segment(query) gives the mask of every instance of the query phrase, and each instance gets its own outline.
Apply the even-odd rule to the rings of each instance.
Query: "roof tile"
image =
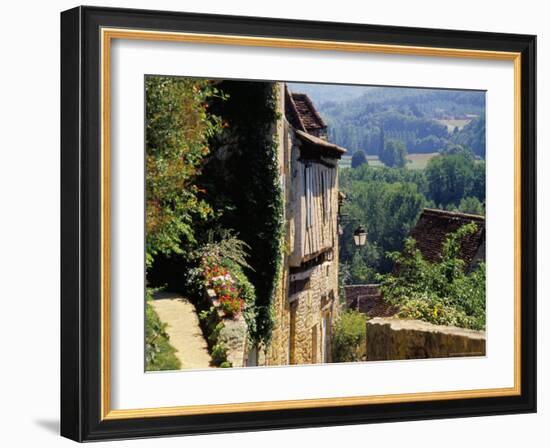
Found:
[[[478,230],[474,233],[467,236],[463,239],[461,249],[461,258],[469,265],[478,258],[485,259],[484,247],[485,239],[485,219],[483,216],[433,209],[424,209],[421,214],[416,226],[410,231],[410,236],[416,240],[416,245],[426,260],[433,263],[438,263],[441,259],[443,245],[449,234],[454,232],[464,225],[472,222],[477,224]]]

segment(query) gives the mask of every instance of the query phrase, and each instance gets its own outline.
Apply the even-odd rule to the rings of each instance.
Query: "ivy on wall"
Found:
[[[284,221],[284,203],[278,163],[276,124],[278,117],[276,84],[268,82],[224,81],[215,86],[224,93],[225,100],[212,101],[210,112],[222,118],[224,131],[211,139],[212,157],[203,170],[200,182],[207,194],[207,201],[218,213],[215,219],[215,226],[236,231],[239,238],[251,246],[248,263],[253,267],[244,271],[246,275],[254,286],[256,293],[255,311],[256,315],[256,324],[250,336],[257,343],[269,343],[273,326],[272,299],[276,291],[281,267]]]

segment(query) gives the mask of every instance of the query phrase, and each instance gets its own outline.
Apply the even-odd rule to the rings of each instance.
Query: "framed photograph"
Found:
[[[80,441],[536,412],[536,349],[535,36],[88,7],[79,7],[61,13],[61,221],[62,227],[61,434]]]

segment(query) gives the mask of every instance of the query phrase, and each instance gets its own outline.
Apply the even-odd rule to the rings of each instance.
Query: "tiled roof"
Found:
[[[461,258],[469,265],[475,260],[480,259],[485,260],[485,219],[483,216],[433,209],[424,209],[421,214],[416,226],[412,229],[410,236],[416,240],[416,244],[425,259],[433,263],[440,262],[443,244],[450,233],[454,232],[464,225],[472,222],[476,224],[478,228],[476,232],[465,237],[462,242],[461,251]]]
[[[306,94],[295,93],[291,93],[285,83],[285,117],[294,130],[297,138],[301,141],[301,145],[300,149],[302,157],[308,159],[316,159],[323,155],[331,158],[335,158],[339,159],[346,150],[340,146],[330,143],[326,139],[326,125],[314,107],[310,99]]]
[[[315,108],[310,98],[306,94],[300,93],[292,93],[291,96],[298,114],[307,132],[311,133],[319,130],[323,130],[327,127],[324,121]]]
[[[296,106],[288,88],[285,83],[285,114],[286,118],[291,125],[294,129],[303,131],[307,132],[306,128],[299,114]]]
[[[398,308],[387,303],[382,297],[378,284],[365,284],[363,285],[348,285],[344,286],[344,290],[347,308],[362,312],[370,317],[389,317],[394,315],[398,312]]]

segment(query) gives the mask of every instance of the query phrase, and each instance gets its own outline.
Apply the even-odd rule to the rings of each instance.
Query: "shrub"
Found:
[[[213,348],[211,353],[212,363],[214,366],[225,367],[232,367],[231,363],[227,359],[227,349],[226,345],[222,342],[218,342]]]
[[[405,243],[405,248],[402,253],[392,253],[391,256],[397,266],[396,272],[378,277],[382,280],[381,289],[385,299],[400,308],[398,316],[403,318],[418,319],[441,325],[450,325],[478,330],[485,329],[485,263],[480,263],[472,272],[466,272],[465,262],[459,257],[462,240],[465,236],[477,231],[477,224],[471,223],[463,226],[448,236],[443,246],[441,261],[437,263],[431,263],[424,259],[421,253],[416,247],[415,239],[408,238]]]
[[[366,348],[366,315],[353,310],[347,310],[340,315],[334,329],[333,338],[333,362],[351,362],[360,361],[364,359]]]

